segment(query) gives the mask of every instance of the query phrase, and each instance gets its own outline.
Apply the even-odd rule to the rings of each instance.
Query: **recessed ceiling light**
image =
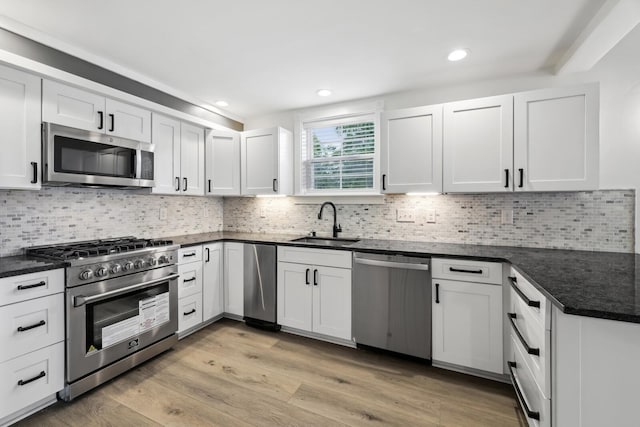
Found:
[[[316,92],[318,96],[325,97],[329,96],[332,94],[331,90],[327,89],[320,89]]]
[[[215,102],[215,105],[219,107],[227,107],[229,106],[228,102],[227,102],[223,100],[220,100]]]
[[[448,58],[449,61],[458,61],[463,59],[469,54],[469,50],[467,49],[456,49],[449,53]]]

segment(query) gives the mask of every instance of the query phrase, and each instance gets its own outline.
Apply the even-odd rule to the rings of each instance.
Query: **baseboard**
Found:
[[[356,348],[356,344],[352,341],[311,332],[284,326],[282,326],[280,331],[292,334],[314,339],[319,340],[352,348]]]
[[[12,414],[0,419],[0,427],[5,427],[13,424],[43,409],[57,402],[56,392],[51,395]]]
[[[511,383],[510,377],[505,374],[501,374],[490,372],[480,370],[457,365],[439,361],[432,360],[432,366],[435,367],[449,370],[462,373],[479,377],[504,383]]]

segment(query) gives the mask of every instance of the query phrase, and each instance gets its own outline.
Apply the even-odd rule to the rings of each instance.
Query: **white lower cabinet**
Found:
[[[203,245],[203,286],[202,297],[203,321],[207,321],[221,315],[224,311],[223,271],[223,243],[220,242]]]
[[[198,325],[203,322],[202,305],[202,293],[181,298],[179,299],[178,308],[178,332],[180,333],[188,330]],[[184,336],[183,334],[180,338]]]
[[[181,339],[192,332],[192,328],[202,323],[203,319],[202,308],[203,282],[202,278],[203,266],[201,257],[202,251],[202,246],[193,246],[179,249],[178,256],[179,261],[178,268],[179,277],[178,282],[178,333]]]
[[[224,312],[242,318],[244,315],[244,243],[226,242],[224,244]]]
[[[314,258],[317,264],[325,264],[333,262],[342,267],[350,263],[350,253],[342,251],[325,250],[289,247],[282,251],[278,248],[277,287],[277,312],[278,324],[299,330],[346,340],[351,339],[351,268],[340,268],[324,265],[312,265],[287,261]]]

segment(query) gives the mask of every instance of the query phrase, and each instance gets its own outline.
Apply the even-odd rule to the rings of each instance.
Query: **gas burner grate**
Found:
[[[167,246],[174,243],[170,240],[139,239],[134,237],[127,237],[123,238],[107,239],[86,242],[57,245],[47,247],[31,248],[27,250],[28,254],[62,260],[69,260],[107,255],[112,254],[128,252],[153,247],[158,247]]]

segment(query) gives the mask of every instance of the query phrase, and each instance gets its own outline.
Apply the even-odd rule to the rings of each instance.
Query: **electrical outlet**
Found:
[[[435,209],[426,209],[425,212],[425,222],[428,223],[436,223],[436,213]]]
[[[203,211],[203,217],[209,217],[209,208],[208,206],[204,206]]]
[[[160,208],[159,211],[159,219],[162,220],[166,220],[168,215],[167,208]]]
[[[513,225],[514,219],[514,211],[511,209],[506,209],[508,210],[503,209],[502,211],[501,209],[501,224],[504,225]]]
[[[413,209],[397,209],[396,214],[397,214],[396,219],[397,222],[415,222],[415,210]]]
[[[267,214],[267,208],[265,206],[261,206],[263,207],[260,207],[260,217],[262,218],[266,218]]]

